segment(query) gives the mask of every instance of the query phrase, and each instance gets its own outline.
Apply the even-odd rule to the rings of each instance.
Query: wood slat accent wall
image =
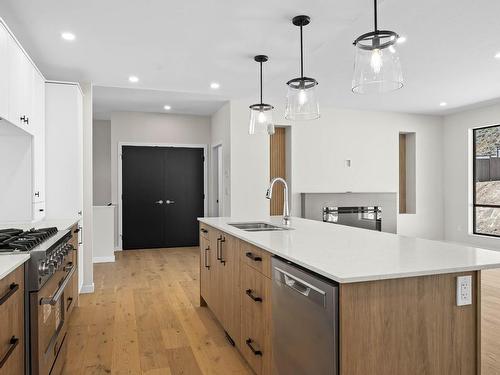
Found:
[[[480,355],[479,342],[480,330],[477,323],[479,318],[479,299],[480,281],[478,272],[438,275],[340,285],[340,363],[342,375],[386,375],[390,374],[407,375],[423,374],[430,375],[477,375]],[[473,305],[456,307],[456,276],[472,275],[473,283]]]
[[[286,143],[285,128],[275,128],[275,134],[270,136],[270,179],[277,177],[281,177],[286,179]],[[270,206],[270,215],[283,215],[283,186],[281,185],[275,185]]]
[[[406,208],[406,148],[406,134],[399,134],[399,213],[406,213],[407,209]]]

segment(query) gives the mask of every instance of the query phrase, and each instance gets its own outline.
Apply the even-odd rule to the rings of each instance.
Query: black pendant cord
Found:
[[[301,24],[300,29],[300,41],[301,65],[301,78],[305,77],[304,76],[303,71],[303,27]]]
[[[263,77],[262,70],[262,60],[260,63],[260,103],[262,106],[263,102],[263,80],[262,75]]]
[[[378,31],[377,8],[377,0],[374,0],[374,26],[375,32]]]

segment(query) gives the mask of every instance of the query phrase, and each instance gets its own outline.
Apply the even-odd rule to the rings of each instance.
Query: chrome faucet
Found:
[[[277,182],[281,182],[284,186],[284,197],[283,218],[283,224],[287,226],[290,224],[289,200],[289,196],[288,185],[285,179],[281,178],[282,177],[278,177],[272,179],[266,193],[266,198],[270,200],[272,197],[272,193],[274,185]]]

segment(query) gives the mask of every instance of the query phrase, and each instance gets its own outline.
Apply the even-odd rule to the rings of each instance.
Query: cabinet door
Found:
[[[9,118],[8,112],[9,108],[9,66],[9,62],[8,45],[10,36],[5,28],[0,24],[0,88],[0,118]]]
[[[33,108],[33,81],[34,69],[30,61],[12,37],[8,37],[8,44],[9,72],[9,80],[8,84],[9,90],[9,98],[8,103],[9,109],[8,120],[15,125],[32,134],[31,127],[29,123],[32,115]]]
[[[36,203],[45,201],[45,84],[44,79],[37,71],[33,76],[33,114],[30,120],[29,126],[31,126],[33,131],[33,202]]]
[[[224,234],[222,239],[220,252],[222,276],[222,283],[221,287],[222,291],[223,317],[221,322],[226,331],[231,337],[235,343],[239,343],[240,339],[241,323],[240,312],[241,314],[239,289],[240,287],[240,271],[239,248],[239,241],[237,238]]]
[[[200,293],[203,298],[207,304],[211,305],[210,290],[211,292],[210,277],[211,277],[210,273],[211,267],[210,258],[211,248],[209,240],[202,236],[200,236]]]

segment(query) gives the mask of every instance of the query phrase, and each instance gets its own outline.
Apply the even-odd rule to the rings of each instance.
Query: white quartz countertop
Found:
[[[256,219],[224,217],[214,217],[212,218],[199,218],[199,221],[250,243],[326,277],[340,283],[347,283],[469,271],[496,268],[500,268],[500,252],[438,241],[429,240],[373,231],[292,217],[290,226],[294,230],[276,231],[250,232],[238,229],[228,224],[246,222],[265,222],[282,226],[281,217],[271,217]]]
[[[66,230],[71,228],[74,224],[78,222],[82,218],[74,217],[75,218],[59,219],[43,219],[39,221],[35,222],[4,222],[0,223],[0,229],[7,228],[16,228],[26,230],[33,228],[37,228],[56,227],[60,230]]]
[[[0,280],[7,276],[13,271],[20,266],[30,258],[30,254],[11,254],[1,255],[0,253]]]

